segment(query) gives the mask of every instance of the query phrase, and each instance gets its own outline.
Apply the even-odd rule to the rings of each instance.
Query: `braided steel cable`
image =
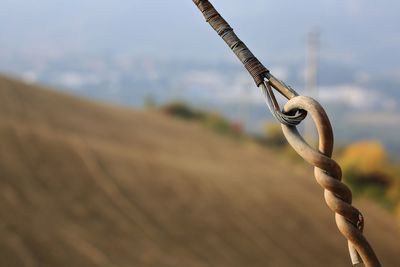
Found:
[[[349,188],[341,182],[342,173],[339,165],[331,159],[333,147],[333,134],[331,125],[328,117],[319,103],[309,97],[299,96],[294,90],[272,75],[237,36],[229,25],[216,10],[208,0],[192,0],[203,14],[206,20],[237,56],[253,78],[257,86],[261,87],[267,99],[267,103],[272,113],[281,123],[285,137],[298,154],[315,167],[314,173],[317,181],[324,189],[325,200],[331,210],[335,212],[336,223],[340,231],[348,241],[351,260],[354,265],[364,262],[366,267],[381,267],[379,261],[372,248],[363,235],[364,219],[360,212],[352,206],[352,194]],[[298,132],[296,126],[306,117],[307,113],[311,114],[319,134],[319,152],[307,144]],[[289,100],[285,106],[282,113],[271,88],[271,86]]]
[[[307,111],[311,116],[317,128],[319,136],[319,151],[308,145],[299,133],[296,126],[290,126],[282,124],[282,129],[285,136],[289,143],[299,155],[309,163],[315,166],[314,170],[314,174],[317,181],[324,190],[324,194],[325,200],[330,209],[335,212],[335,218],[337,226],[342,234],[345,236],[349,243],[349,249],[351,258],[354,265],[364,262],[365,266],[372,267],[377,267],[381,266],[377,257],[366,239],[362,233],[364,225],[364,220],[362,215],[356,208],[351,205],[352,201],[352,194],[349,188],[345,184],[341,182],[342,172],[340,166],[331,158],[333,149],[333,131],[328,117],[321,105],[312,98],[303,96],[298,96],[289,100],[284,107],[284,113],[296,111],[300,109]]]

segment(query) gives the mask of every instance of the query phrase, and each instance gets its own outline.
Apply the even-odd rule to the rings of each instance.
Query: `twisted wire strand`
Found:
[[[314,170],[314,174],[317,181],[324,190],[324,197],[327,204],[330,209],[335,212],[335,218],[338,229],[345,236],[348,241],[350,254],[353,265],[364,262],[365,266],[370,267],[381,267],[380,263],[371,246],[363,235],[364,220],[362,215],[356,208],[351,205],[352,201],[352,194],[349,188],[341,182],[342,174],[340,166],[331,158],[333,149],[333,131],[328,117],[324,110],[319,103],[311,98],[303,96],[296,96],[288,101],[284,107],[284,113],[302,109],[306,111],[310,114],[316,125],[319,136],[319,151],[311,147],[302,137],[295,126],[286,125],[282,124],[282,129],[285,136],[289,143],[299,155],[309,163],[315,166]]]

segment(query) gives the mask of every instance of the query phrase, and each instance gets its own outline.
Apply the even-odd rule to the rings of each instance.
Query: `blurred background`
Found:
[[[305,266],[349,264],[346,253],[346,243],[336,230],[332,215],[323,202],[322,190],[314,182],[311,169],[291,151],[265,105],[263,95],[236,57],[204,20],[192,1],[96,0],[77,1],[41,0],[0,0],[0,134],[1,226],[0,253],[8,266],[112,266]],[[345,181],[353,189],[357,204],[366,209],[367,230],[387,266],[398,266],[400,197],[400,116],[400,35],[398,31],[400,2],[392,0],[381,3],[371,0],[273,1],[236,1],[220,0],[213,2],[238,35],[273,74],[302,94],[314,96],[326,109],[333,124],[337,147],[335,157],[343,166]],[[308,120],[302,130],[311,143],[316,139],[313,125]],[[303,211],[298,199],[314,207],[312,212]],[[288,171],[288,164],[295,167],[284,177],[297,176],[282,182],[282,171]],[[300,252],[297,242],[310,244]],[[316,217],[326,223],[315,222]],[[276,237],[276,232],[287,233]]]

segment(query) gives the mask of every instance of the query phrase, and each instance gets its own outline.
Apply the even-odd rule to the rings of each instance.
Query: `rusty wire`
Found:
[[[321,105],[312,98],[303,96],[298,96],[289,100],[284,107],[284,112],[288,112],[299,109],[306,110],[315,123],[319,136],[319,146],[317,150],[308,145],[298,132],[296,126],[289,126],[282,124],[282,129],[286,138],[295,151],[309,163],[316,167],[314,169],[314,174],[317,181],[324,189],[324,194],[325,200],[330,209],[335,212],[336,223],[340,231],[347,239],[349,243],[349,250],[352,262],[355,265],[364,262],[365,266],[377,267],[381,266],[377,257],[366,239],[362,233],[364,226],[364,220],[362,214],[355,208],[351,205],[352,201],[352,194],[349,188],[345,184],[341,182],[342,172],[340,166],[331,158],[333,149],[333,131],[328,117]]]
[[[204,16],[206,20],[234,52],[253,78],[257,86],[262,88],[269,107],[274,116],[281,122],[284,135],[296,152],[314,167],[314,174],[317,181],[324,189],[325,200],[330,209],[335,212],[335,218],[338,228],[348,241],[349,251],[352,263],[356,265],[363,262],[367,267],[377,267],[381,266],[377,257],[369,243],[363,235],[364,219],[361,213],[352,205],[352,194],[349,188],[341,182],[342,172],[340,166],[331,158],[333,149],[333,131],[328,117],[321,105],[311,98],[299,95],[290,87],[272,75],[251,52],[247,47],[236,35],[229,25],[215,9],[208,0],[193,0]],[[305,118],[307,114],[311,115],[319,134],[319,145],[318,150],[307,144],[295,127]],[[289,100],[281,111],[274,95],[272,87]]]

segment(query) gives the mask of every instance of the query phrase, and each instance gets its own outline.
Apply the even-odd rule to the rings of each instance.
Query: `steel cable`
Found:
[[[354,265],[364,262],[366,267],[381,267],[380,263],[371,246],[363,235],[364,219],[360,212],[352,204],[352,194],[349,188],[341,182],[342,172],[340,166],[331,158],[333,149],[333,133],[329,119],[324,110],[318,102],[308,97],[300,96],[290,87],[272,75],[251,52],[247,47],[236,35],[229,25],[215,9],[208,0],[192,0],[204,16],[206,20],[234,52],[253,78],[257,86],[262,88],[269,107],[272,113],[282,125],[283,132],[289,143],[301,157],[314,166],[314,172],[316,180],[324,189],[325,200],[330,209],[335,212],[335,218],[338,228],[348,241],[351,260]],[[319,134],[319,151],[313,148],[307,144],[297,130],[296,126],[306,117],[308,112],[314,121]],[[274,95],[271,86],[289,100],[281,111]]]

